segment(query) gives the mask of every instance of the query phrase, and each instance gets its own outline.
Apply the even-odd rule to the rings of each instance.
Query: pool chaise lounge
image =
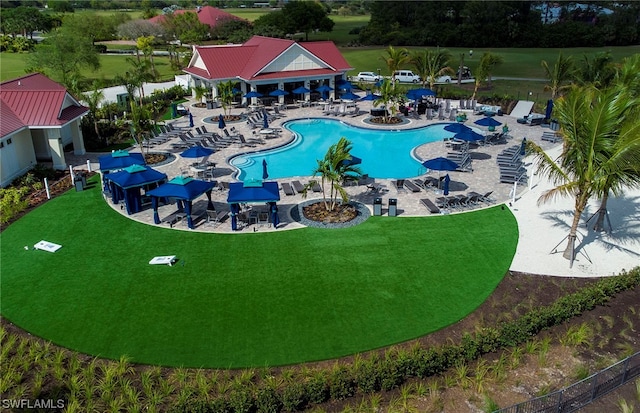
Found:
[[[428,198],[424,198],[420,200],[421,204],[425,206],[432,214],[437,213],[441,213],[440,209],[429,199]]]

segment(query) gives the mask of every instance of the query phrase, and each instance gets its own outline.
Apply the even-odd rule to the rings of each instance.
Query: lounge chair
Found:
[[[554,132],[543,132],[541,139],[543,141],[547,141],[552,143],[556,143],[562,141],[562,140],[561,136],[560,136]]]
[[[291,183],[293,187],[297,193],[303,193],[305,188],[303,184],[300,181],[296,180],[295,180],[291,182]]]
[[[398,179],[392,182],[397,191],[399,192],[403,191],[403,192],[407,190],[404,188],[405,182],[405,180],[403,179]]]
[[[420,200],[421,204],[425,206],[430,212],[431,213],[441,213],[440,209],[429,199],[427,198],[425,198]]]
[[[316,182],[315,181],[311,187],[312,191],[317,193],[322,192],[322,187]]]
[[[224,219],[228,216],[229,212],[227,211],[217,211],[214,209],[207,209],[206,212],[207,217],[206,221],[207,225],[214,226],[214,227],[220,225]]]
[[[405,180],[404,183],[404,187],[412,192],[417,193],[415,192],[420,192],[420,188],[411,181],[407,180]]]
[[[292,187],[289,183],[282,183],[282,189],[285,194],[286,195],[290,196],[295,195],[295,193]]]

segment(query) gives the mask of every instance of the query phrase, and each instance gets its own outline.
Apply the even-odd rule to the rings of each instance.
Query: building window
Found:
[[[12,143],[12,139],[10,138],[6,140],[7,144],[8,145]]]

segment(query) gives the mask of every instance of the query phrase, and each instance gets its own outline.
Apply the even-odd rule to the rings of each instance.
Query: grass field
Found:
[[[377,348],[427,334],[457,321],[476,309],[495,288],[509,268],[518,238],[516,221],[508,208],[496,207],[470,213],[424,218],[404,218],[372,217],[363,224],[344,230],[305,229],[267,233],[215,234],[176,230],[134,222],[111,209],[103,200],[99,186],[80,192],[71,191],[29,213],[2,232],[1,255],[2,315],[29,332],[79,352],[115,359],[126,353],[135,362],[175,366],[232,367],[278,365],[333,358]],[[176,254],[180,262],[172,267],[147,265],[152,256]],[[57,253],[24,249],[43,239],[63,245]]]

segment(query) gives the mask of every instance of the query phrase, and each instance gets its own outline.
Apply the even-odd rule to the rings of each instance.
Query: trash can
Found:
[[[206,103],[206,108],[209,109],[214,109],[214,101],[210,100],[207,100]]]
[[[380,197],[374,199],[374,205],[373,203],[374,211],[374,216],[381,216],[382,214],[382,198],[378,198]]]
[[[550,125],[550,129],[554,131],[560,130],[559,129],[559,123],[555,120],[551,120]]]
[[[171,119],[176,118],[178,117],[177,110],[177,104],[175,103],[171,103]]]
[[[393,198],[390,198],[389,201],[388,216],[397,216],[397,199]]]
[[[87,187],[87,178],[85,173],[81,173],[81,178],[83,189]]]
[[[83,178],[81,174],[75,174],[74,176],[75,188],[77,192],[85,190],[84,189]]]

